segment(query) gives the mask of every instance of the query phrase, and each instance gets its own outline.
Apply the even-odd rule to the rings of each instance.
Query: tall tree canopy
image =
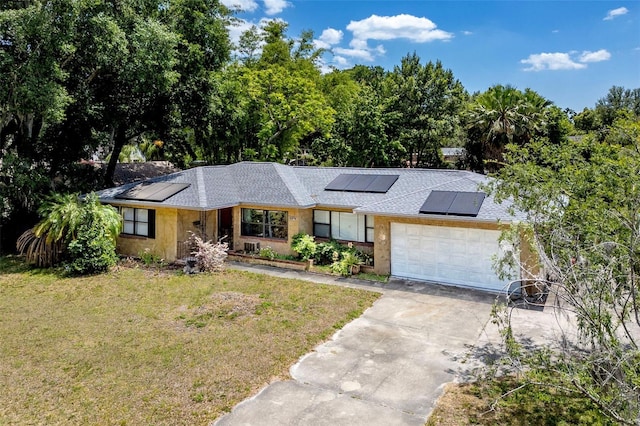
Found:
[[[192,134],[194,139],[203,137],[201,129],[206,129],[213,89],[211,74],[227,63],[230,50],[226,24],[229,11],[216,0],[121,0],[106,2],[83,0],[33,0],[27,1],[3,2],[0,8],[0,161],[0,196],[4,219],[16,213],[16,208],[34,209],[19,199],[19,193],[32,193],[31,203],[35,203],[50,190],[90,190],[95,182],[83,187],[78,164],[81,159],[110,156],[105,179],[110,182],[120,151],[125,145],[145,140],[162,139],[165,152],[184,159],[185,134]],[[47,182],[46,186],[33,187],[32,183],[15,194],[11,187],[22,180],[16,175],[23,169],[34,177],[33,182]]]
[[[468,105],[465,117],[467,133],[467,141],[466,146],[471,168],[478,171],[496,170],[503,161],[503,154],[504,148],[509,142],[525,146],[534,136],[541,136],[545,134],[550,120],[566,120],[565,115],[559,115],[557,110],[551,110],[552,103],[528,88],[523,92],[511,86],[497,85],[480,94],[475,95]],[[556,123],[555,127],[558,132],[550,136],[561,140],[565,135],[560,124]]]
[[[466,93],[461,83],[455,79],[451,70],[444,69],[441,62],[421,64],[418,56],[414,53],[403,58],[400,65],[396,66],[385,81],[384,91],[388,99],[387,113],[389,117],[389,139],[401,145],[406,152],[412,164],[418,167],[442,167],[442,162],[440,148],[458,143],[461,135],[460,116],[466,97]]]

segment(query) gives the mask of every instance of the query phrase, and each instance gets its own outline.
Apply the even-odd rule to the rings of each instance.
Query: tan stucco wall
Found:
[[[153,253],[157,255],[166,261],[175,261],[177,252],[177,210],[168,208],[155,208],[156,213],[155,238],[149,238],[137,236],[122,235],[118,237],[117,244],[118,253],[125,256],[137,256],[147,248]]]
[[[192,210],[177,210],[177,241],[187,241],[190,237],[192,232],[201,237],[200,233],[202,225],[194,225],[194,222],[202,222],[203,218],[205,223],[204,222],[205,233],[204,237],[205,241],[211,240],[215,242],[217,241],[217,210],[201,213],[203,212]]]
[[[310,235],[313,235],[313,209],[298,209],[298,232],[303,232]]]
[[[310,209],[290,209],[268,208],[261,206],[255,206],[248,205],[240,207],[233,207],[234,238],[234,246],[236,250],[243,250],[245,242],[250,243],[259,242],[261,248],[270,247],[276,252],[282,254],[287,254],[291,255],[295,254],[291,249],[291,241],[292,237],[303,229],[307,232],[306,228],[308,225]],[[288,219],[288,239],[284,240],[246,236],[241,236],[241,212],[242,208],[253,209],[286,211]]]
[[[497,223],[490,223],[467,221],[462,220],[458,221],[450,221],[438,219],[427,218],[423,219],[376,216],[374,219],[374,272],[383,275],[387,275],[391,273],[391,238],[390,231],[392,222],[438,226],[498,230],[502,227]]]

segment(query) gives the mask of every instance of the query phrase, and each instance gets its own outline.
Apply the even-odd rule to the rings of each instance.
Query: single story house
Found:
[[[375,273],[495,291],[502,291],[509,282],[498,278],[493,269],[493,258],[502,251],[498,240],[500,229],[516,219],[508,212],[508,205],[498,204],[478,188],[490,178],[469,171],[417,169],[380,169],[290,166],[275,163],[242,162],[229,165],[197,167],[167,175],[99,191],[100,201],[116,206],[122,213],[124,225],[116,246],[121,254],[135,256],[146,248],[170,262],[187,255],[182,248],[191,230],[215,241],[225,237],[232,249],[252,251],[267,246],[280,253],[291,253],[290,242],[295,233],[306,232],[319,240],[331,238],[355,244],[373,254]],[[520,278],[522,271],[513,271],[514,278]]]

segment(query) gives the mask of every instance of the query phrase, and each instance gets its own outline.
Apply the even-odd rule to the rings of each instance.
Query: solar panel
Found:
[[[374,179],[367,189],[367,192],[382,193],[386,193],[393,185],[398,179],[400,175],[374,175],[375,177]]]
[[[420,209],[420,213],[429,214],[447,214],[451,205],[455,198],[457,192],[447,191],[432,191],[427,198]]]
[[[429,195],[420,209],[420,213],[427,214],[440,214],[445,215],[468,216],[476,217],[486,196],[484,192],[468,192],[446,191],[432,191]]]
[[[142,183],[115,196],[115,198],[120,199],[160,202],[164,201],[174,195],[190,186],[188,183],[169,183],[155,182],[153,183]]]
[[[357,192],[380,193],[386,193],[397,180],[400,175],[385,175],[363,174],[341,174],[337,177],[325,187],[325,190],[336,191]]]
[[[348,184],[358,175],[350,174],[340,174],[331,182],[325,187],[325,190],[344,191]]]
[[[366,192],[368,187],[372,182],[375,176],[369,175],[356,175],[355,177],[349,184],[345,189],[345,191],[354,192]]]
[[[468,216],[476,217],[478,213],[486,195],[484,192],[458,192],[455,199],[451,205],[448,212],[449,215]]]

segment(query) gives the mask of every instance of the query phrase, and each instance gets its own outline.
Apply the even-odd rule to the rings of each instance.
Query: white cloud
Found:
[[[622,7],[610,10],[609,10],[606,16],[603,20],[612,20],[617,17],[620,16],[627,14],[630,11],[625,7]]]
[[[259,26],[251,22],[243,20],[234,20],[231,24],[227,26],[229,33],[230,40],[235,46],[239,41],[240,35],[251,28],[251,27],[255,25],[259,28]]]
[[[319,48],[327,49],[334,45],[340,43],[343,37],[343,33],[341,30],[337,30],[332,28],[326,28],[322,33],[318,39],[314,40],[314,47]]]
[[[252,0],[221,0],[222,4],[230,9],[235,10],[240,10],[244,11],[251,12],[255,11],[258,7],[257,1]]]
[[[473,33],[473,32],[465,30],[461,32],[463,33],[462,34],[466,36],[472,35]]]
[[[351,21],[346,28],[353,33],[353,37],[349,44],[349,48],[337,47],[332,47],[334,54],[358,60],[372,62],[377,57],[385,54],[386,50],[382,44],[374,47],[369,46],[369,40],[383,40],[406,39],[413,42],[422,43],[438,40],[446,41],[453,38],[453,34],[439,29],[430,19],[404,14],[393,16],[382,16],[374,15],[359,21]],[[332,40],[320,38],[315,45],[325,47],[329,44],[339,44],[343,34],[335,29],[336,33],[327,33],[327,37],[334,36]],[[340,39],[337,38],[339,32]]]
[[[583,63],[594,62],[599,62],[608,60],[611,58],[611,54],[605,49],[602,49],[594,52],[584,51],[578,60]]]
[[[274,15],[280,13],[291,4],[285,0],[264,0],[265,10],[266,15]]]
[[[347,28],[353,33],[354,39],[367,40],[371,39],[376,40],[390,40],[402,38],[421,43],[437,40],[448,40],[452,38],[453,34],[437,29],[437,25],[428,19],[423,17],[417,17],[405,14],[393,16],[383,16],[371,15],[370,17],[360,21],[351,21]]]
[[[374,56],[372,52],[368,49],[351,48],[351,49],[337,47],[332,50],[336,54],[353,58],[365,61],[371,62],[374,60]]]
[[[337,55],[333,57],[333,61],[332,62],[338,67],[346,67],[349,63],[347,59],[341,56]]]
[[[527,71],[558,70],[569,70],[586,68],[585,64],[580,63],[573,61],[568,53],[542,53],[538,54],[532,54],[526,59],[520,60],[521,63],[531,65],[523,70]]]

